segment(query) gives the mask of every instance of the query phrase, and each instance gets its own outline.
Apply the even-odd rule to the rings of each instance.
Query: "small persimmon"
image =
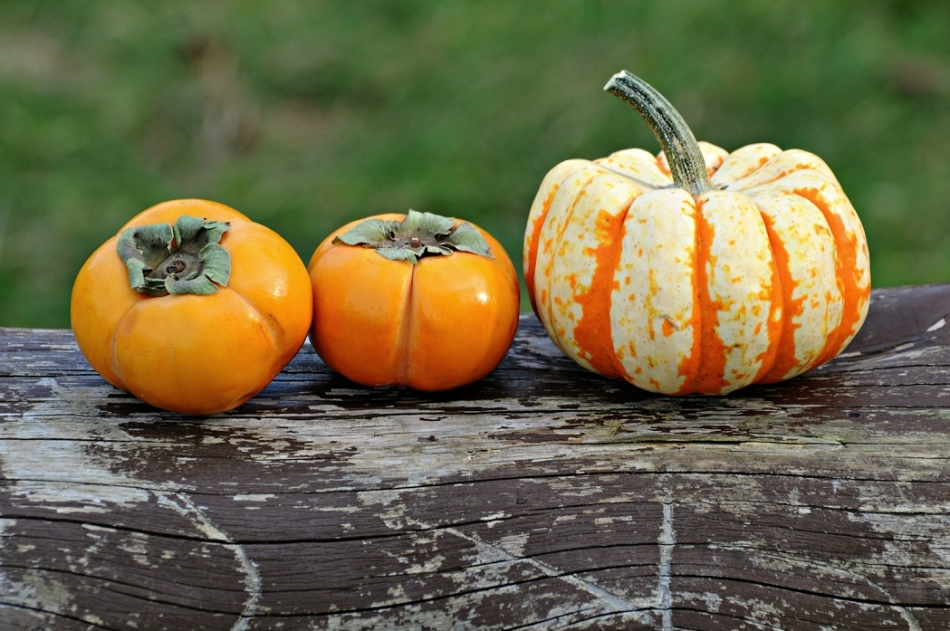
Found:
[[[308,267],[313,288],[314,315],[310,339],[317,353],[332,369],[355,382],[370,386],[404,386],[423,391],[443,391],[471,383],[488,375],[506,355],[517,329],[520,297],[519,280],[510,258],[497,240],[473,223],[410,210],[408,215],[388,214],[351,222],[328,236],[314,252]]]
[[[71,301],[71,324],[79,348],[94,369],[109,382],[160,409],[194,415],[208,415],[235,408],[265,388],[301,348],[310,326],[312,305],[306,268],[292,247],[276,233],[226,205],[204,200],[187,199],[164,202],[139,213],[89,257],[75,280]]]

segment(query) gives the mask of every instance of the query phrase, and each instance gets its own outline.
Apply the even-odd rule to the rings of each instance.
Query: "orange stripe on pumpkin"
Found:
[[[537,302],[535,296],[535,280],[534,275],[536,267],[537,258],[540,236],[546,216],[547,217],[556,194],[560,188],[560,184],[555,184],[544,202],[542,211],[533,224],[531,232],[529,251],[524,272],[524,278],[528,296],[533,310],[537,316],[538,312]]]
[[[763,213],[762,215],[769,238],[775,270],[775,282],[780,292],[780,301],[774,299],[769,321],[769,331],[770,347],[777,351],[771,366],[763,365],[756,378],[755,382],[770,383],[780,381],[794,368],[799,365],[794,331],[802,325],[793,318],[801,317],[804,312],[804,296],[794,300],[793,293],[797,286],[790,272],[790,256],[784,243],[774,230],[772,218]],[[778,320],[774,317],[776,308],[782,308],[782,317]]]
[[[836,329],[828,335],[825,345],[819,355],[820,359],[815,365],[820,365],[836,357],[854,334],[863,317],[863,306],[867,302],[870,292],[870,285],[864,288],[858,285],[856,275],[859,271],[857,260],[857,240],[846,228],[841,217],[832,211],[828,203],[817,188],[800,188],[792,191],[815,205],[824,214],[836,243],[836,276],[843,298],[843,309],[841,321]]]
[[[703,200],[697,198],[695,208],[696,232],[696,259],[694,271],[694,305],[691,320],[693,335],[692,352],[678,365],[678,373],[685,379],[677,394],[683,395],[695,392],[704,392],[711,391],[717,393],[728,384],[723,377],[725,372],[726,358],[726,347],[717,333],[718,321],[718,311],[723,305],[711,301],[709,295],[709,281],[707,268],[711,263],[710,245],[714,236],[714,228],[706,222],[702,212]]]
[[[599,211],[596,221],[596,248],[588,248],[585,252],[594,262],[594,271],[588,292],[575,296],[576,301],[582,308],[582,317],[573,330],[574,339],[580,355],[588,361],[596,372],[612,378],[625,378],[625,372],[615,354],[611,331],[610,307],[611,303],[611,292],[618,286],[614,276],[620,264],[624,223],[630,204],[622,212],[612,215],[604,210]]]

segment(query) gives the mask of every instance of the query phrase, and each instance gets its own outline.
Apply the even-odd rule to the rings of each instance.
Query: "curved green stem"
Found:
[[[674,182],[677,186],[686,190],[694,196],[713,189],[701,150],[693,134],[683,118],[664,96],[640,78],[625,70],[614,75],[607,84],[604,89],[620,98],[635,108],[648,125],[656,137],[667,159]]]

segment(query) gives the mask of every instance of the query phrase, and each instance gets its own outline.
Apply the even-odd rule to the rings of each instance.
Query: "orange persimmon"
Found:
[[[310,339],[317,353],[331,368],[355,382],[370,386],[400,385],[424,391],[440,391],[462,386],[483,378],[497,366],[510,348],[518,323],[520,294],[518,276],[505,250],[491,235],[471,223],[410,210],[408,215],[388,214],[352,222],[328,236],[314,253],[308,267],[313,288],[314,315]]]
[[[309,280],[303,262],[292,247],[279,235],[228,206],[206,200],[186,199],[163,202],[140,213],[90,256],[75,279],[71,301],[71,323],[78,346],[93,368],[110,383],[161,409],[193,415],[207,415],[233,409],[260,392],[298,352],[306,338],[312,314]]]

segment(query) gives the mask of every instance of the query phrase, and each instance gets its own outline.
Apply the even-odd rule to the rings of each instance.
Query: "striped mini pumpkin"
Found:
[[[643,389],[668,394],[723,394],[751,384],[778,382],[806,372],[837,356],[853,338],[866,318],[870,292],[869,254],[865,234],[857,214],[828,166],[815,155],[799,150],[783,151],[771,144],[753,144],[731,153],[708,143],[697,143],[686,124],[665,98],[642,80],[624,71],[614,76],[605,88],[634,106],[655,132],[663,150],[658,157],[641,149],[627,149],[598,160],[568,160],[556,166],[545,176],[530,212],[524,243],[525,280],[533,308],[553,341],[581,366],[611,378],[622,378]]]

